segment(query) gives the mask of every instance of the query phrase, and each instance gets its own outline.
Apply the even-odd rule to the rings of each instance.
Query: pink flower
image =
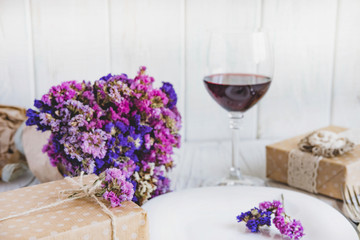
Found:
[[[153,105],[155,105],[155,109],[158,104],[159,104],[160,107],[165,106],[168,102],[169,100],[166,94],[160,90],[158,89],[154,89],[149,93],[149,97]]]
[[[146,134],[144,137],[145,143],[145,147],[148,151],[151,147],[151,139],[150,134]]]
[[[92,154],[94,158],[104,158],[106,153],[107,149],[106,143],[108,139],[110,139],[111,135],[100,129],[97,129],[92,132],[83,132],[81,135],[81,142],[82,140],[81,148],[84,153]]]
[[[50,106],[51,105],[51,101],[49,95],[50,94],[46,94],[42,96],[41,101],[42,101],[46,104]]]
[[[131,201],[133,197],[134,193],[134,191],[132,183],[128,182],[125,177],[124,173],[119,169],[113,168],[111,168],[106,170],[103,174],[102,181],[102,187],[106,190],[102,196],[104,199],[110,201],[111,205],[111,207],[121,206],[121,203],[125,201]]]
[[[121,206],[121,204],[120,200],[114,192],[110,191],[111,192],[106,191],[103,195],[103,198],[106,200],[110,201],[111,205],[111,207],[114,207]]]

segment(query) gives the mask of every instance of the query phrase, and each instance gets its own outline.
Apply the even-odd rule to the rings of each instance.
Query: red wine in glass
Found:
[[[265,94],[269,88],[271,83],[271,78],[265,76],[253,74],[225,73],[227,74],[216,74],[207,76],[203,79],[207,90],[209,93],[218,104],[228,111],[233,112],[244,112],[250,108],[258,102]]]

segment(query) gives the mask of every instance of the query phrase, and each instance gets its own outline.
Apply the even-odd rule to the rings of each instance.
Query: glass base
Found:
[[[239,169],[235,168],[232,168],[231,167],[229,176],[223,179],[216,184],[219,186],[266,186],[266,182],[265,180],[260,178],[241,174]]]

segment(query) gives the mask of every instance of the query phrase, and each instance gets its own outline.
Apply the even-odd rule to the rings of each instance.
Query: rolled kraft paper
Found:
[[[9,164],[5,164],[2,168],[1,175],[1,180],[5,182],[10,182],[22,175],[27,169],[27,165],[23,163],[7,163]]]
[[[2,181],[6,182],[10,182],[12,181],[23,174],[27,169],[27,167],[24,156],[17,151],[14,151],[16,152],[9,154],[5,154],[8,156],[5,158],[1,158],[0,161],[0,177]]]
[[[51,165],[49,158],[47,154],[42,152],[43,146],[48,143],[48,140],[50,136],[50,132],[45,132],[37,131],[35,126],[25,126],[23,132],[22,141],[26,159],[29,167],[32,172],[40,182],[48,182],[62,179],[63,177],[59,172],[57,168]]]
[[[0,105],[0,180],[7,182],[11,181],[20,175],[24,173],[27,168],[25,158],[18,150],[15,145],[14,141],[17,130],[21,125],[26,118],[25,113],[25,109],[17,107],[11,106]]]

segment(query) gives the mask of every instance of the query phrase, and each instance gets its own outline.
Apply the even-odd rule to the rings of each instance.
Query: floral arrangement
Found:
[[[141,67],[136,77],[132,79],[125,74],[117,75],[108,74],[93,83],[84,81],[80,82],[68,81],[53,87],[39,100],[35,100],[34,106],[39,110],[28,109],[26,125],[36,125],[38,130],[52,132],[49,141],[42,150],[49,156],[51,164],[58,167],[64,176],[78,176],[80,172],[102,174],[120,179],[118,183],[131,196],[130,185],[134,191],[132,200],[140,205],[151,198],[169,191],[170,180],[166,175],[173,166],[172,156],[174,147],[180,147],[180,139],[181,117],[176,107],[177,96],[171,84],[166,82],[158,89],[153,87],[154,78],[145,74],[146,67]],[[111,191],[104,191],[104,198],[109,199],[114,206],[119,204],[115,196]],[[110,168],[121,169],[122,173],[114,173]],[[118,198],[120,202],[128,198]],[[105,189],[110,185],[104,184]]]
[[[293,220],[285,213],[283,205],[280,201],[274,200],[273,202],[267,201],[260,203],[258,208],[255,207],[249,211],[244,212],[237,216],[237,222],[246,222],[246,227],[252,232],[259,232],[259,227],[267,225],[267,226],[271,226],[271,217],[274,216],[272,221],[281,234],[288,236],[291,239],[298,240],[304,236],[304,230],[302,226],[300,221]]]

